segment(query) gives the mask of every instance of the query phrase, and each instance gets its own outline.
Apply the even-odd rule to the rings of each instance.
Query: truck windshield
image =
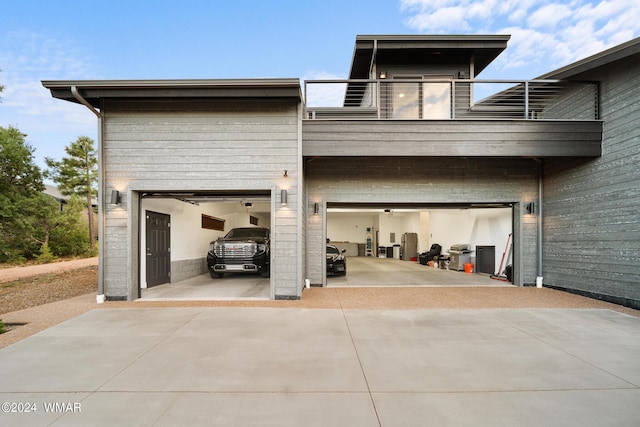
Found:
[[[268,230],[259,228],[237,228],[239,229],[234,229],[229,232],[225,237],[226,238],[268,238]]]

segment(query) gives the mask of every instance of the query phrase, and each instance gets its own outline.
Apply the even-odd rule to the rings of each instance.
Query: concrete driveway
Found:
[[[203,307],[175,308],[125,308],[95,309],[0,350],[0,399],[3,403],[0,425],[138,425],[411,426],[555,426],[637,426],[640,415],[640,318],[604,309],[425,309],[405,310]]]

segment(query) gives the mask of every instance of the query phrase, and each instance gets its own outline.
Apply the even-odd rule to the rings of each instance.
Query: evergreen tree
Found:
[[[51,177],[58,185],[59,190],[65,195],[78,195],[85,198],[88,218],[89,238],[91,252],[95,250],[94,220],[92,203],[92,199],[97,196],[97,192],[96,187],[98,175],[97,164],[97,153],[94,147],[94,142],[90,137],[82,136],[65,148],[66,156],[59,161],[46,157],[45,161],[50,170],[47,171],[47,176]]]
[[[31,201],[32,197],[37,197],[44,189],[42,173],[39,167],[35,164],[33,155],[34,149],[25,142],[26,135],[13,127],[6,128],[0,127],[0,262],[19,260],[33,252],[38,251],[40,247],[35,247],[29,223],[25,217],[30,215],[37,206]]]

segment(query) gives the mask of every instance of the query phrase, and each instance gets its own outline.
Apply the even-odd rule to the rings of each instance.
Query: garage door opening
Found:
[[[257,271],[231,271],[227,274],[210,274],[207,264],[207,255],[211,243],[224,236],[232,229],[245,228],[262,228],[271,229],[272,215],[271,190],[254,190],[250,191],[146,192],[140,192],[140,261],[139,265],[140,283],[139,295],[142,300],[200,300],[271,299],[271,279]],[[266,259],[270,260],[270,250]]]
[[[328,252],[326,257],[327,267],[326,287],[406,286],[513,286],[509,279],[495,280],[491,275],[502,274],[507,265],[513,265],[512,250],[508,243],[509,237],[513,230],[513,205],[502,203],[464,204],[447,205],[439,204],[410,205],[404,204],[365,205],[361,204],[327,203],[326,222],[327,252],[333,251],[332,246],[345,258],[346,274],[333,274],[331,266],[333,259]]]

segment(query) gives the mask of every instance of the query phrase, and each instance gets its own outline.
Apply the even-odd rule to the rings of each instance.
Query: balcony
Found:
[[[393,119],[456,120],[475,119],[504,120],[513,119],[536,120],[598,120],[598,85],[593,82],[573,82],[558,80],[478,80],[394,79],[390,80],[313,80],[304,82],[305,119]]]
[[[350,156],[509,157],[596,157],[602,154],[602,122],[598,120],[598,85],[590,82],[571,82],[554,80],[509,81],[433,80],[317,80],[304,83],[305,108],[302,126],[302,152],[304,157]]]

